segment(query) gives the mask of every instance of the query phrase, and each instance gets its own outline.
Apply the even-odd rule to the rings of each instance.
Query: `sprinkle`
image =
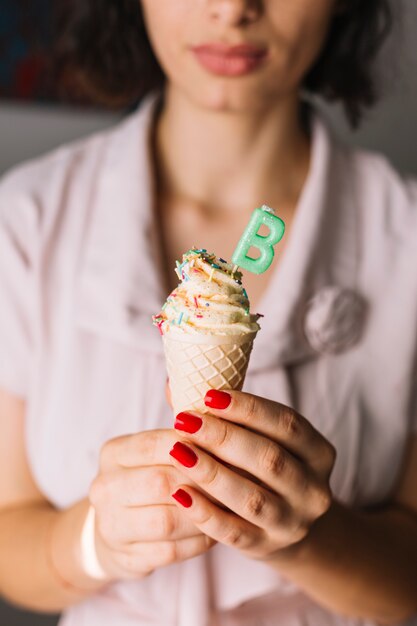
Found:
[[[209,280],[210,283],[212,281],[215,269],[213,267],[210,273]]]
[[[243,295],[246,296],[244,297],[248,299],[248,295],[245,288],[243,288]]]
[[[210,305],[207,301],[205,304],[206,307],[209,307]]]
[[[177,322],[179,326],[181,324],[183,317],[183,316],[184,315],[182,311],[179,316],[178,322]]]
[[[238,270],[238,265],[234,265],[232,272],[232,274],[235,274]]]
[[[222,258],[219,258],[220,262],[225,263],[227,263],[227,261]]]
[[[163,335],[163,331],[162,326],[164,322],[164,320],[159,318],[160,319],[156,318],[154,321],[154,322],[158,328],[159,332],[161,336]]]
[[[195,316],[197,317],[195,318],[203,318],[203,315],[199,314]]]
[[[194,296],[194,301],[196,308],[199,308],[198,301],[196,296]]]
[[[217,269],[221,269],[220,266],[214,263],[212,263],[212,267]]]
[[[162,307],[162,311],[165,310],[166,306],[167,306],[167,302],[165,302]]]

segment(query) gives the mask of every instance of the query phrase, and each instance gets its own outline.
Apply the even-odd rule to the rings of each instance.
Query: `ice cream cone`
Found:
[[[254,340],[258,332],[243,333],[239,335],[189,335],[173,330],[163,335],[163,340],[174,414],[187,410],[196,411],[206,414],[209,410],[204,403],[205,394],[210,389],[242,389]]]
[[[204,413],[208,412],[204,402],[205,393],[210,389],[242,389],[254,340],[260,328],[258,321],[262,316],[258,314],[251,314],[248,295],[242,284],[242,275],[237,266],[229,263],[204,249],[192,248],[183,255],[182,262],[177,262],[176,272],[181,283],[170,293],[159,314],[153,317],[153,322],[158,328],[163,340],[174,410],[175,414],[185,410],[192,410]]]

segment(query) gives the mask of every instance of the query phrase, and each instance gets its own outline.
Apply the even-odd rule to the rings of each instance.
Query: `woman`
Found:
[[[401,179],[381,156],[340,147],[316,112],[300,98],[302,88],[342,101],[353,125],[358,123],[363,109],[375,100],[370,64],[384,38],[388,20],[386,1],[326,0],[275,0],[144,0],[118,2],[82,3],[69,27],[68,41],[84,82],[99,95],[125,102],[154,86],[160,88],[117,128],[57,151],[6,176],[0,187],[1,230],[0,321],[1,440],[0,590],[11,602],[40,611],[64,611],[63,626],[152,624],[188,626],[211,625],[392,624],[417,613],[417,460],[415,383],[417,295],[416,267],[417,185]],[[165,399],[165,366],[160,339],[149,322],[174,284],[173,261],[194,244],[229,258],[254,207],[264,202],[274,207],[287,224],[287,234],[269,273],[244,277],[253,307],[266,315],[250,363],[245,392],[217,392],[206,397],[211,415],[180,415],[173,430],[171,411]],[[147,47],[143,22],[165,77]],[[183,444],[175,458],[169,453],[178,440]]]

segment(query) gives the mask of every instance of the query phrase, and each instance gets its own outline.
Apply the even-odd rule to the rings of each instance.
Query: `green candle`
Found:
[[[285,229],[285,225],[283,221],[274,214],[273,210],[265,205],[255,209],[247,226],[233,254],[232,259],[234,264],[255,274],[260,274],[265,272],[271,265],[274,257],[274,246],[282,239]],[[248,256],[248,251],[252,246],[260,250],[260,255],[256,260]],[[259,235],[258,232],[263,223],[268,227],[270,232],[265,236]]]

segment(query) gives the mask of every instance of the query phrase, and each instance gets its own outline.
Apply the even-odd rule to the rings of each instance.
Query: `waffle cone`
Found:
[[[231,389],[240,390],[243,385],[256,332],[237,335],[224,336],[206,335],[188,335],[171,330],[163,336],[163,341],[172,398],[173,409],[175,414],[185,410],[197,411],[201,413],[207,413],[208,409],[204,403],[204,396],[209,389]]]

